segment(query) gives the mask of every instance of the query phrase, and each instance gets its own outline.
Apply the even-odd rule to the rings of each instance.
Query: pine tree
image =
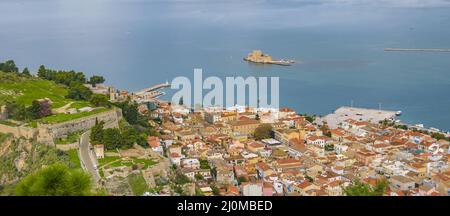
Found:
[[[23,75],[27,77],[31,77],[30,71],[29,71],[27,67],[25,67],[22,72]]]

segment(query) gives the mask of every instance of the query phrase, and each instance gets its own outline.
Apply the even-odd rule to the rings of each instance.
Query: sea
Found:
[[[133,91],[171,80],[179,76],[192,78],[194,68],[203,68],[203,77],[252,76],[280,77],[280,106],[292,107],[299,113],[326,115],[341,106],[349,106],[402,111],[401,120],[406,123],[423,125],[450,131],[450,52],[386,52],[383,48],[450,48],[450,1],[444,0],[415,1],[411,0],[178,0],[0,0],[0,62],[13,58],[20,68],[27,66],[34,73],[41,64],[49,68],[82,71],[89,75],[97,74],[105,77],[108,85]],[[278,59],[295,59],[298,63],[291,66],[257,65],[243,61],[243,57],[256,48]]]

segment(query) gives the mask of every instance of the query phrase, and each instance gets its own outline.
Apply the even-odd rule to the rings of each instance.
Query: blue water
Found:
[[[280,103],[296,109],[300,113],[326,114],[343,105],[349,105],[352,99],[355,106],[378,108],[378,103],[382,103],[382,109],[402,110],[404,114],[401,119],[409,123],[420,123],[450,131],[450,53],[384,52],[384,47],[419,48],[450,48],[450,3],[445,0],[421,1],[405,0],[401,1],[389,0],[376,1],[362,0],[339,1],[331,0],[262,1],[254,0],[245,1],[171,0],[165,1],[131,0],[1,0],[0,9],[0,60],[13,59],[22,67],[27,66],[35,71],[41,63],[51,68],[80,70],[87,73],[105,75],[108,83],[117,87],[136,90],[172,79],[177,76],[192,76],[193,68],[203,68],[204,76],[280,76]],[[252,49],[261,49],[277,58],[295,59],[303,62],[289,67],[273,66],[256,66],[241,60]]]

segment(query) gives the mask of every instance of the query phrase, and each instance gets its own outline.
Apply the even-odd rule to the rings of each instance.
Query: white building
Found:
[[[262,196],[263,192],[263,183],[259,182],[257,183],[245,182],[241,184],[242,192],[243,196]]]
[[[181,160],[181,166],[187,168],[195,169],[199,169],[200,167],[200,161],[196,158],[186,158]]]

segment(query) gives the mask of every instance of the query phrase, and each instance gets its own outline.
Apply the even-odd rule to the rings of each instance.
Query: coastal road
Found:
[[[96,168],[96,161],[93,154],[90,149],[90,137],[89,139],[90,134],[90,130],[81,135],[80,142],[79,150],[80,160],[82,164],[82,167],[90,173],[94,180],[95,184],[98,184],[100,177]]]

